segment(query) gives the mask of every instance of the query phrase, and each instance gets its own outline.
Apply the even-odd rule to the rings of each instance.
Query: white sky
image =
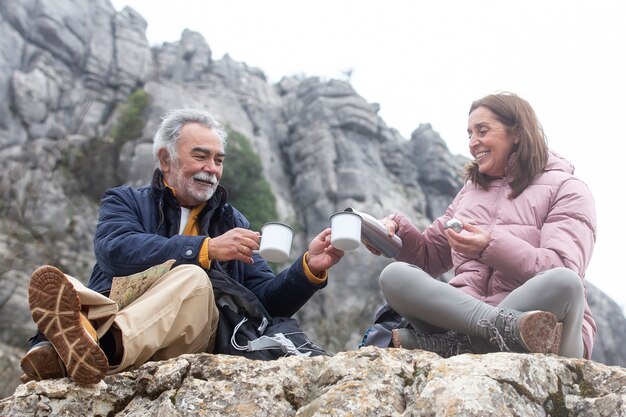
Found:
[[[466,128],[468,108],[473,100],[498,90],[513,91],[531,103],[544,127],[551,147],[573,162],[578,176],[587,182],[595,196],[598,215],[598,238],[594,255],[586,278],[607,293],[622,306],[626,308],[626,287],[620,226],[626,213],[621,212],[624,186],[625,140],[622,121],[626,115],[626,0],[525,0],[521,1],[459,0],[436,1],[412,0],[375,1],[371,0],[318,0],[309,2],[289,0],[179,0],[174,3],[149,0],[112,0],[116,10],[128,4],[148,21],[147,38],[152,45],[179,40],[184,28],[202,33],[217,60],[227,53],[234,59],[264,71],[270,82],[278,82],[283,76],[296,74],[345,79],[345,70],[352,70],[351,84],[363,98],[381,105],[380,116],[407,138],[420,123],[429,123],[439,132],[451,151],[468,157]]]

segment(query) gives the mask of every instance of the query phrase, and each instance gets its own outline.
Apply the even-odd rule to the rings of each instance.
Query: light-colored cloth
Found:
[[[181,265],[171,270],[155,281],[151,287],[128,306],[118,312],[114,301],[86,287],[76,279],[69,277],[77,290],[83,309],[87,311],[87,316],[95,327],[100,337],[113,326],[121,332],[124,352],[120,365],[109,368],[111,374],[134,368],[150,360],[162,360],[188,353],[212,351],[215,339],[219,317],[210,280],[203,269],[194,265]]]
[[[406,217],[398,213],[390,216],[399,226],[397,234],[403,239],[403,249],[396,259],[419,266],[429,274],[436,277],[453,268],[455,275],[450,284],[493,306],[498,305],[514,290],[543,271],[559,267],[565,267],[574,271],[584,283],[585,272],[591,258],[596,236],[596,221],[595,202],[589,189],[585,183],[573,176],[573,165],[551,151],[545,170],[516,199],[508,199],[511,190],[507,177],[494,179],[486,191],[470,183],[465,184],[443,216],[435,220],[423,233]],[[452,218],[456,218],[484,229],[491,235],[490,243],[478,259],[472,259],[451,251],[444,232],[446,222]],[[582,332],[586,358],[590,358],[596,331],[596,326],[585,297],[585,308]]]

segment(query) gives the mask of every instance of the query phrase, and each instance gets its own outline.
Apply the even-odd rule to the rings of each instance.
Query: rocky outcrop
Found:
[[[444,359],[430,352],[395,349],[364,348],[358,351],[344,352],[331,357],[300,358],[290,357],[271,362],[253,361],[238,357],[204,354],[183,356],[164,362],[151,362],[134,371],[107,377],[95,386],[81,387],[65,379],[31,382],[20,386],[12,396],[0,402],[0,414],[18,417],[36,416],[146,416],[150,415],[179,416],[432,416],[502,417],[575,416],[626,416],[626,368],[604,366],[591,361],[550,356],[501,353],[482,355],[465,355]]]
[[[0,381],[3,381],[3,384],[0,384],[0,398],[4,398],[11,395],[20,383],[19,377],[22,373],[19,364],[24,352],[23,350],[1,343],[0,344]]]
[[[180,107],[204,107],[248,139],[261,160],[263,172],[277,200],[279,219],[293,225],[298,232],[291,255],[298,256],[310,239],[329,224],[329,216],[350,206],[378,217],[401,210],[422,227],[442,213],[462,184],[460,172],[465,160],[450,153],[443,139],[427,123],[418,127],[409,138],[404,138],[378,116],[378,106],[359,96],[348,82],[316,78],[287,77],[271,85],[262,71],[225,56],[216,60],[206,39],[186,29],[178,41],[150,48],[145,36],[146,21],[129,7],[117,13],[107,0],[0,0],[0,161],[4,170],[0,180],[0,316],[0,342],[23,350],[34,329],[27,306],[26,287],[31,272],[42,263],[52,264],[80,279],[87,280],[94,262],[92,236],[97,219],[98,197],[106,186],[147,183],[154,166],[151,154],[151,140],[164,110]],[[329,286],[314,297],[296,316],[314,341],[333,352],[355,349],[381,300],[376,277],[389,261],[361,249],[349,253],[331,272]],[[610,297],[589,285],[589,299],[599,325],[599,336],[593,358],[606,364],[626,366],[626,318]],[[142,115],[145,125],[140,135],[114,147],[112,133],[120,115],[119,105],[140,88],[149,95],[149,103]]]

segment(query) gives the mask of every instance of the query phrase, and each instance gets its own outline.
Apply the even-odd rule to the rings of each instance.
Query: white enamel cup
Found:
[[[358,248],[361,243],[361,223],[362,219],[357,213],[343,211],[334,214],[330,217],[331,225],[331,243],[333,247],[345,251],[350,251]]]
[[[261,236],[259,252],[260,256],[271,262],[280,263],[284,262],[289,259],[290,251],[294,234],[294,229],[288,225],[280,222],[268,222],[261,227]]]

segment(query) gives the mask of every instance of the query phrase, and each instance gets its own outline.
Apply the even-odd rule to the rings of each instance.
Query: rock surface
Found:
[[[0,414],[18,417],[37,416],[241,416],[444,416],[493,417],[586,416],[626,416],[626,369],[607,366],[580,359],[569,359],[552,356],[499,353],[484,355],[465,355],[444,359],[430,352],[370,347],[329,357],[302,358],[291,357],[269,362],[253,361],[238,357],[204,354],[183,356],[164,362],[151,362],[134,371],[107,377],[95,386],[81,387],[64,379],[32,382],[19,386],[14,395],[0,402]]]

